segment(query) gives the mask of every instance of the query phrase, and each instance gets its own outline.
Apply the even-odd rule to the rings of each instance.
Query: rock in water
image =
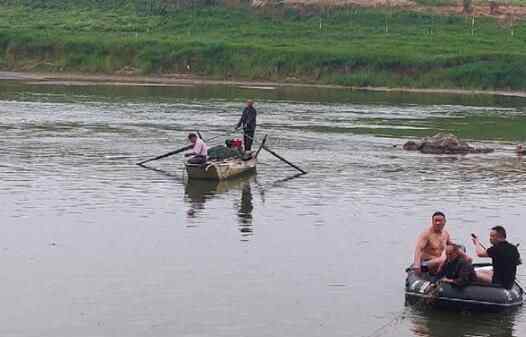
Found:
[[[414,141],[408,141],[403,145],[403,149],[406,150],[411,151],[415,151],[419,149],[420,144]]]
[[[450,134],[439,133],[431,137],[426,137],[419,142],[411,141],[406,142],[403,146],[403,149],[412,151],[417,150],[423,153],[434,154],[456,154],[479,153],[486,153],[493,152],[495,149],[485,148],[474,148],[464,141],[460,140],[457,136]]]

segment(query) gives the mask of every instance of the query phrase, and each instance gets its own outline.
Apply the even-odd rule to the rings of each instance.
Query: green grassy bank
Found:
[[[0,69],[43,71],[100,72],[105,73],[134,72],[140,74],[175,73],[189,73],[216,79],[230,79],[296,81],[362,86],[461,88],[524,90],[526,86],[526,25],[515,19],[513,26],[488,18],[468,18],[460,16],[442,16],[385,9],[343,8],[302,13],[292,9],[256,10],[240,6],[235,8],[216,5],[183,6],[169,11],[140,11],[136,3],[124,1],[105,1],[103,6],[94,1],[78,1],[59,6],[33,5],[28,1],[0,1]]]

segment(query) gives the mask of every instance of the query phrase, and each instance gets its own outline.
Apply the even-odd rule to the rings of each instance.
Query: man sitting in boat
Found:
[[[441,212],[435,212],[432,216],[432,222],[431,226],[419,235],[416,246],[413,267],[413,269],[418,272],[424,272],[428,271],[432,273],[436,273],[440,265],[446,260],[445,249],[447,244],[450,240],[450,234],[444,229],[446,222],[445,214]]]
[[[477,271],[477,278],[479,282],[489,284],[497,284],[507,289],[511,289],[515,281],[517,265],[521,264],[519,251],[516,246],[506,241],[506,230],[501,226],[494,226],[490,232],[490,240],[492,247],[486,249],[481,243],[479,239],[474,234],[472,240],[476,250],[477,256],[482,257],[488,257],[492,258],[493,271],[489,270],[481,270]]]
[[[471,260],[466,258],[461,246],[450,242],[446,247],[446,260],[438,272],[434,277],[434,282],[438,281],[450,283],[460,287],[467,286],[476,280],[476,274],[473,266]]]
[[[193,145],[191,152],[185,153],[185,157],[191,156],[191,158],[187,160],[189,164],[204,164],[207,160],[208,147],[205,142],[201,139],[194,133],[190,133],[187,138],[189,139]]]

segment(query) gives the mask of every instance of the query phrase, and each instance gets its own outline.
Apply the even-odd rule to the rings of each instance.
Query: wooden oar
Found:
[[[195,145],[191,144],[184,147],[174,151],[169,152],[165,154],[158,156],[154,158],[148,159],[141,162],[135,163],[140,166],[141,166],[146,163],[152,161],[158,160],[169,156],[174,155],[190,149]],[[220,137],[225,136],[225,135],[219,135],[206,140],[210,141]],[[197,136],[198,134],[199,138],[204,139],[199,131],[197,131]],[[226,135],[228,135],[232,133],[233,132],[228,132]]]
[[[267,136],[266,134],[263,141],[261,144],[259,150],[258,148],[257,154],[259,154],[259,151],[262,149],[266,150],[268,152],[287,164],[299,171],[303,174],[307,174],[308,173],[297,166],[287,160],[265,146],[265,142],[267,138]],[[255,141],[255,139],[245,134],[243,135],[249,138],[253,141]]]
[[[273,151],[264,145],[263,144],[262,148],[282,161],[299,171],[303,174],[307,174],[308,173],[297,166],[290,162]]]
[[[174,155],[181,152],[191,149],[195,145],[191,144],[184,147],[174,151],[169,152],[165,154],[149,159],[142,161],[137,163],[137,165],[141,166],[146,163],[152,161],[161,159],[169,156]]]
[[[265,135],[261,143],[261,144],[255,154],[254,157],[257,158],[262,148],[265,144],[267,139],[267,135]]]

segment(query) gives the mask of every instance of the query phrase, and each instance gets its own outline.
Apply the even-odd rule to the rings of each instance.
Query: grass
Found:
[[[364,124],[376,125],[375,129],[367,128],[357,128],[352,131],[361,134],[380,133],[385,136],[401,138],[409,137],[421,138],[441,132],[448,132],[459,136],[464,139],[492,140],[522,142],[526,141],[526,135],[523,133],[526,126],[526,119],[522,116],[501,116],[476,114],[474,115],[463,115],[462,118],[445,118],[441,117],[421,119],[408,119],[398,120],[395,124],[406,126],[416,127],[414,129],[408,128],[409,129],[390,128],[395,123],[393,120],[377,119],[364,119],[360,122]]]
[[[510,28],[489,18],[477,18],[473,32],[470,19],[459,16],[440,16],[392,10],[352,8],[339,9],[318,14],[302,15],[291,9],[267,12],[221,6],[188,8],[175,11],[168,15],[145,15],[130,5],[109,6],[98,7],[86,0],[77,4],[69,2],[62,6],[46,6],[0,5],[0,67],[11,69],[113,73],[123,69],[134,69],[139,73],[147,74],[185,72],[220,79],[276,80],[303,81],[349,85],[499,89],[526,90],[526,26],[521,22],[515,22],[512,37]]]

